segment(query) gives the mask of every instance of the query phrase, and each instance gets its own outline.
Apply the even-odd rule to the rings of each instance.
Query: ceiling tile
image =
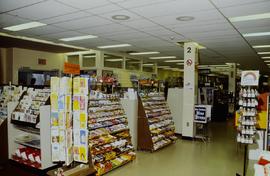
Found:
[[[106,5],[94,8],[92,8],[86,11],[91,13],[94,14],[99,15],[109,13],[116,11],[124,10],[124,9],[114,4],[108,4]]]
[[[94,27],[78,30],[76,30],[83,33],[92,34],[100,34],[104,36],[111,35],[116,35],[123,32],[129,32],[130,28],[126,26],[120,24],[114,23],[115,24],[110,24],[110,26],[108,29],[108,25],[104,25],[96,27]]]
[[[82,34],[78,32],[72,31],[64,31],[66,32],[62,32],[51,34],[43,35],[40,37],[44,37],[54,39],[58,39],[56,40],[63,38],[72,37],[81,36]]]
[[[41,20],[39,21],[44,23],[47,24],[52,24],[64,22],[75,20],[79,20],[79,19],[91,16],[90,14],[82,11],[77,11],[72,13],[61,15],[56,17],[48,18]]]
[[[138,14],[147,18],[154,17],[160,17],[164,16],[181,14],[185,13],[186,15],[190,15],[188,14],[195,11],[200,11],[214,9],[214,8],[211,3],[210,4],[208,0],[199,0],[201,1],[195,0],[184,0],[178,1],[180,0],[176,0],[170,2],[154,4],[150,6],[145,6],[137,8],[132,9],[132,11],[137,13]]]
[[[21,35],[34,36],[46,35],[51,34],[62,32],[64,32],[64,29],[59,28],[51,25],[46,25],[48,26],[44,26],[36,28],[28,29],[29,30],[18,31],[17,33]]]
[[[16,0],[0,0],[0,13],[2,13],[14,10],[16,9],[25,7],[30,6],[34,4],[37,4],[45,0],[24,0],[20,1]]]
[[[220,9],[223,14],[227,17],[233,17],[249,15],[257,14],[262,13],[269,13],[270,1],[268,0],[266,1],[264,1],[252,4],[248,4],[236,6],[226,8],[222,8]]]
[[[29,20],[24,19],[14,16],[6,14],[1,14],[0,17],[0,26],[1,28],[10,26],[15,25],[21,24],[29,22]]]
[[[141,19],[141,17],[127,10],[118,10],[120,11],[116,11],[104,14],[100,14],[99,16],[106,18],[110,20],[114,20],[116,22],[126,22],[138,19]],[[115,20],[111,18],[115,15],[125,15],[130,17],[130,19],[126,21],[116,20]]]
[[[106,25],[112,24],[112,22],[108,20],[95,16],[90,16],[92,17],[87,17],[75,20],[73,20],[65,22],[55,24],[55,26],[56,26],[72,30],[88,28],[97,26]]]
[[[57,2],[52,0],[50,0],[40,3],[27,7],[10,12],[10,14],[15,15],[17,15],[21,17],[26,18],[33,20],[39,20],[47,18],[55,17],[61,15],[77,11],[76,9],[63,5]],[[49,12],[48,10],[49,8]]]
[[[265,32],[270,31],[270,19],[263,19],[265,20],[260,20],[250,21],[234,23],[234,26],[242,33],[256,32],[260,32],[264,31]]]
[[[70,6],[75,7],[79,9],[89,9],[99,7],[101,7],[105,5],[110,4],[110,2],[106,0],[57,0],[57,1]]]
[[[249,4],[262,2],[267,0],[212,0],[212,1],[216,6],[220,8],[223,7],[227,7],[239,5]]]

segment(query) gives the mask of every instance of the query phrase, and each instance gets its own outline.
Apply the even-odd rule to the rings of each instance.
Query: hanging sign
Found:
[[[64,64],[64,73],[69,74],[79,75],[80,73],[80,65],[78,64],[74,64],[66,62]]]
[[[187,67],[188,66],[191,66],[193,63],[192,59],[188,59],[186,62]]]
[[[255,71],[251,70],[249,71],[242,71],[241,78],[241,85],[244,86],[258,86],[259,82],[259,71]]]

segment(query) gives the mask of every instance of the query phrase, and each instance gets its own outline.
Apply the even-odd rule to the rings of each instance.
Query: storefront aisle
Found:
[[[236,150],[235,136],[236,134],[232,126],[232,123],[221,122],[211,124],[209,131],[211,138],[211,142],[205,144],[199,141],[194,142],[183,140],[178,140],[177,143],[152,154],[144,152],[137,152],[137,160],[130,164],[109,173],[108,176],[121,176],[165,176],[163,175],[172,176],[221,176],[235,176],[236,171],[242,173],[243,153]]]

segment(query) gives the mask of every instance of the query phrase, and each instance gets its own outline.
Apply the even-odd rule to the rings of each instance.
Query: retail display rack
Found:
[[[102,175],[133,160],[135,159],[135,155],[133,146],[131,142],[131,138],[129,130],[127,118],[123,109],[120,102],[119,96],[112,94],[105,94],[95,91],[91,91],[89,101],[88,120],[89,138],[90,158],[89,160],[97,172],[96,176],[97,175]]]
[[[270,151],[270,113],[269,109],[270,105],[270,96],[268,96],[267,99],[267,122],[266,131],[267,135],[265,137],[265,142],[266,140],[265,145],[265,149],[268,151]]]
[[[138,97],[138,149],[141,150],[155,151],[168,145],[173,143],[177,138],[175,135],[175,128],[171,113],[165,100],[164,96],[158,93],[149,93],[145,94],[141,93]]]
[[[43,170],[48,168],[54,166],[51,160],[51,149],[49,145],[50,141],[50,133],[47,132],[50,131],[50,108],[49,101],[50,89],[38,89],[28,88],[27,92],[23,95],[22,99],[18,102],[8,102],[8,139],[9,159],[13,160],[24,165],[32,167]]]
[[[238,129],[237,142],[245,144],[252,144],[256,141],[254,141],[256,131],[257,117],[257,110],[258,102],[257,97],[258,93],[255,87],[248,86],[244,86],[240,91],[239,96],[240,115]]]

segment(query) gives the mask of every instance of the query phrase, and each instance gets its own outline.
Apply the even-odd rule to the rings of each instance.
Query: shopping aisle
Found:
[[[232,126],[231,122],[223,122],[219,123],[213,123],[209,128],[209,132],[211,135],[211,142],[206,144],[198,141],[195,142],[183,140],[178,140],[175,145],[170,146],[152,154],[145,152],[137,152],[137,158],[134,162],[107,174],[109,176],[137,176],[141,175],[154,176],[162,176],[166,175],[171,176],[177,176],[181,175],[188,176],[235,176],[236,171],[238,172],[242,172],[242,160],[243,156],[242,152],[237,152],[236,148],[235,135],[236,134]]]

